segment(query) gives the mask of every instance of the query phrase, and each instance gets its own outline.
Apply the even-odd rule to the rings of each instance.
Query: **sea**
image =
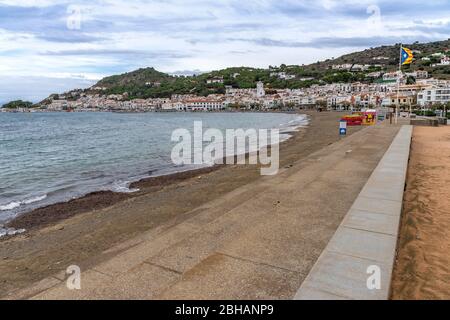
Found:
[[[202,121],[204,129],[215,128],[224,131],[228,129],[280,129],[283,139],[289,138],[293,131],[308,124],[308,119],[306,115],[280,113],[245,113],[138,113],[133,114],[117,113],[0,113],[0,227],[15,217],[37,208],[83,196],[94,191],[110,190],[117,192],[136,192],[129,187],[130,183],[146,178],[195,169],[195,166],[175,166],[171,159],[171,153],[176,142],[171,141],[173,131],[180,128],[187,129],[193,133],[194,121]]]

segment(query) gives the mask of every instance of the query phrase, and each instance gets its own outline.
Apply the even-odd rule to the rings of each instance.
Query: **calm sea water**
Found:
[[[174,144],[171,140],[172,131],[178,128],[186,128],[192,132],[194,121],[203,121],[204,129],[211,128],[225,129],[248,128],[279,128],[287,130],[307,124],[305,116],[290,114],[240,113],[157,113],[135,114],[95,113],[44,113],[22,114],[0,113],[0,223],[7,221],[16,215],[35,208],[81,196],[94,191],[109,190],[120,192],[132,192],[128,188],[129,183],[145,177],[156,176],[191,169],[187,167],[182,168],[173,166],[170,156]]]

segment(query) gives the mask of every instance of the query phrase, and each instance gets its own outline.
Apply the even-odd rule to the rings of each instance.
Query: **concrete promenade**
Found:
[[[28,288],[13,293],[6,298],[13,299],[292,299],[334,234],[374,170],[399,131],[399,127],[384,124],[364,129],[282,169],[278,175],[273,177],[262,177],[254,182],[239,188],[190,212],[189,218],[166,229],[153,229],[109,251],[114,254],[111,259],[81,273],[81,290],[69,290],[66,285],[67,274],[63,273],[56,274]],[[364,259],[374,259],[374,263],[380,263],[385,269],[389,267],[390,246],[394,245],[393,237],[394,229],[374,229],[373,238],[379,239],[386,251],[373,246],[360,235],[363,224],[372,221],[371,228],[380,228],[397,220],[397,216],[391,216],[382,211],[389,206],[398,211],[401,199],[398,169],[406,160],[404,154],[407,143],[405,128],[378,169],[389,174],[392,184],[398,192],[391,195],[391,189],[385,188],[384,182],[373,178],[370,182],[375,193],[366,187],[362,193],[366,200],[357,202],[351,219],[347,218],[345,223],[352,227],[349,231],[333,239],[332,245],[337,248],[342,244],[360,237],[362,248],[356,243],[351,255],[360,255]],[[337,249],[332,251],[328,248],[321,261],[335,258]],[[357,265],[342,259],[342,263],[353,267]],[[347,292],[342,292],[334,297],[346,297]],[[373,252],[373,257],[365,256]],[[369,210],[375,210],[378,216]]]
[[[343,299],[372,300],[388,300],[390,291],[392,274],[395,257],[408,163],[412,133],[412,126],[403,126],[399,133],[358,197],[339,228],[302,285],[295,298],[299,300],[339,300]],[[381,289],[376,288],[376,282],[367,282],[370,276],[380,270]]]

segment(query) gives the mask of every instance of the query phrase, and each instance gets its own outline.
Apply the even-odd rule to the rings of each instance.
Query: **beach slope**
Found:
[[[71,299],[289,299],[293,297],[397,133],[400,127],[384,125],[350,131],[351,135],[343,140],[338,137],[338,120],[341,114],[329,113],[319,114],[313,113],[310,127],[297,135],[281,148],[282,169],[276,177],[260,177],[258,168],[243,166],[227,166],[215,171],[153,189],[142,195],[97,211],[87,212],[2,244],[0,254],[7,258],[0,261],[3,298]],[[65,284],[65,269],[72,264],[80,266],[82,271],[82,290],[69,291]]]

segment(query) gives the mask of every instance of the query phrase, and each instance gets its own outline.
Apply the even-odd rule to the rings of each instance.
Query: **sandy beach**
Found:
[[[448,187],[450,183],[450,126],[437,128],[415,127],[413,137],[410,163],[404,202],[403,218],[398,247],[398,254],[394,274],[392,288],[392,298],[398,300],[417,300],[450,299],[450,200]]]
[[[12,223],[16,227],[30,226],[30,231],[23,235],[0,242],[0,296],[21,298],[31,296],[31,292],[21,290],[45,278],[62,280],[67,266],[77,264],[84,270],[106,266],[134,260],[120,255],[128,255],[152,258],[132,270],[144,268],[149,281],[162,272],[167,274],[168,280],[175,278],[194,287],[205,283],[194,281],[198,272],[206,277],[205,281],[212,286],[218,279],[213,276],[219,267],[233,273],[227,281],[243,283],[252,280],[252,275],[266,282],[255,284],[260,290],[235,286],[232,291],[211,293],[207,288],[191,288],[190,296],[183,285],[163,294],[164,283],[155,292],[143,291],[148,295],[140,296],[138,287],[135,292],[124,291],[118,298],[292,298],[307,273],[326,245],[397,132],[399,127],[351,128],[347,138],[341,139],[337,133],[337,121],[343,114],[312,112],[310,125],[281,146],[281,173],[273,178],[261,177],[257,166],[227,166],[163,178],[146,180],[136,184],[142,191],[136,195],[95,194],[69,203],[41,209]],[[112,298],[111,293],[103,293],[92,298]],[[258,253],[264,257],[253,258],[246,256]],[[272,288],[275,279],[281,287]],[[229,247],[218,254],[218,247]],[[377,144],[370,144],[375,137]],[[141,246],[145,247],[144,252],[139,251]]]

